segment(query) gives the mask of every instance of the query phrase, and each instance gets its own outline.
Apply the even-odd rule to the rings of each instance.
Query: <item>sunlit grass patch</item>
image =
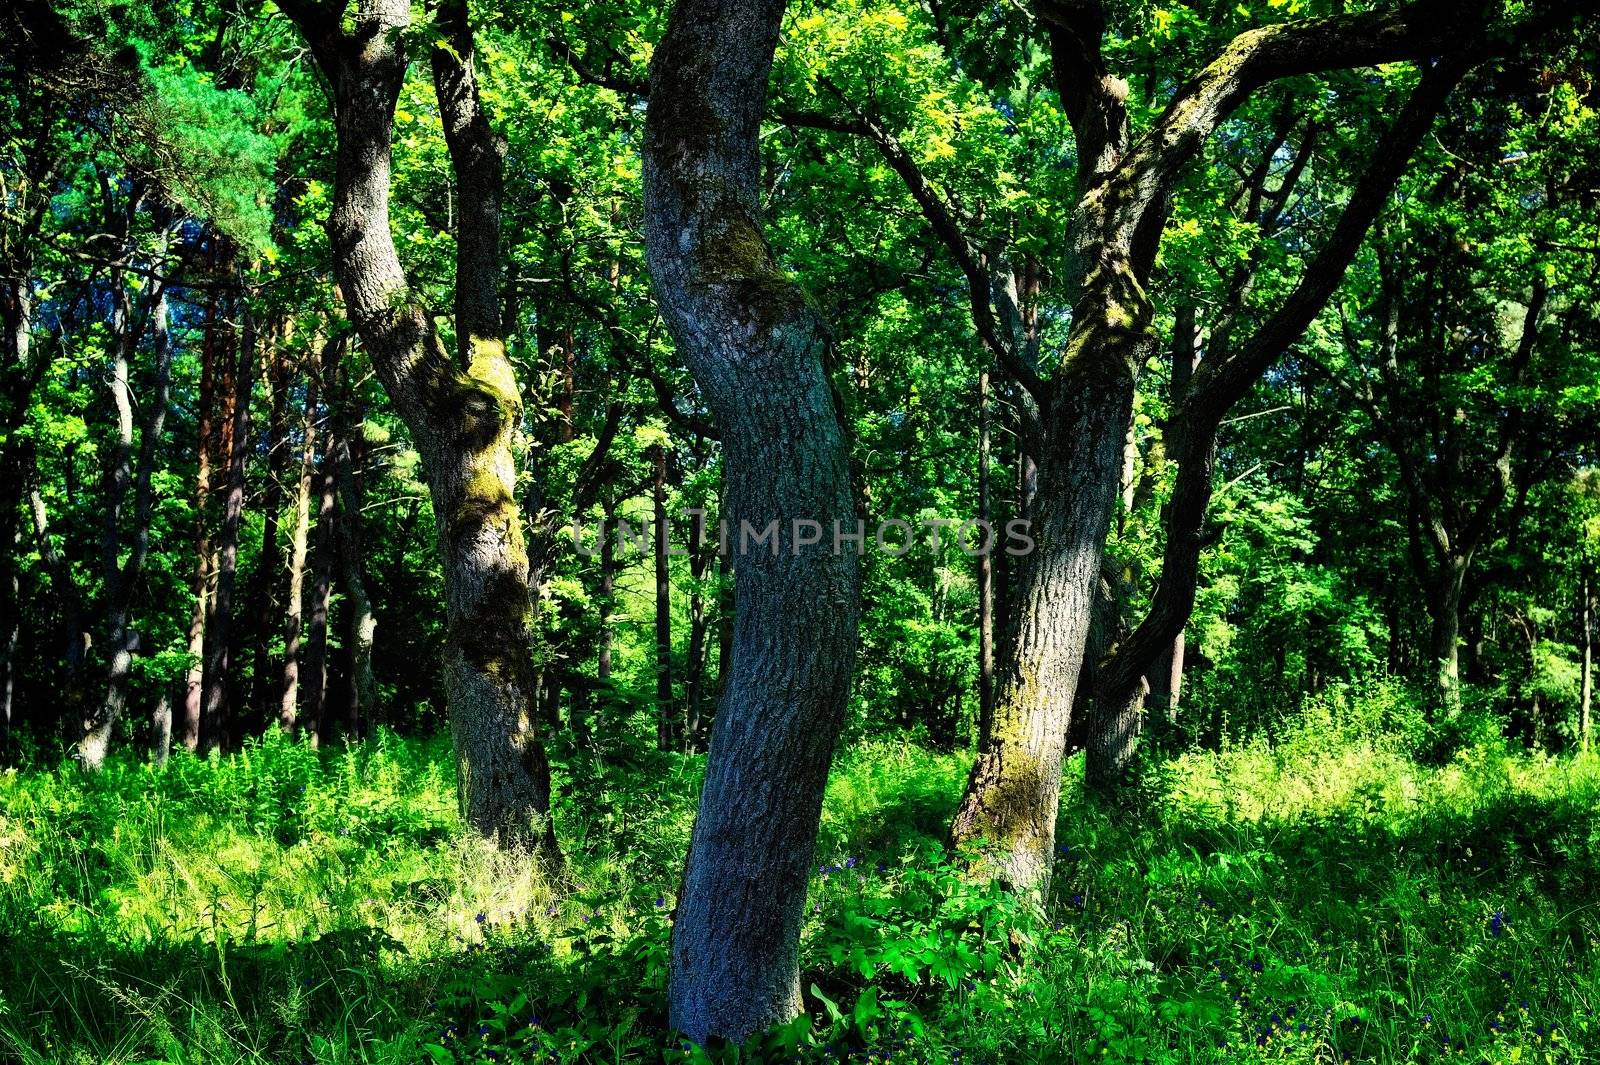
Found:
[[[1415,735],[1354,701],[1341,715],[1317,708],[1267,742],[1150,765],[1134,798],[1112,807],[1069,791],[1050,903],[1042,911],[969,879],[946,855],[942,837],[970,764],[966,753],[936,754],[902,742],[866,741],[840,753],[827,793],[801,953],[807,1024],[776,1035],[752,1060],[983,1062],[1581,1062],[1595,1060],[1600,881],[1598,760],[1533,757],[1486,738],[1416,757]],[[359,749],[316,752],[274,736],[227,760],[176,759],[164,770],[118,761],[96,780],[69,769],[6,774],[0,788],[0,1059],[33,1062],[618,1062],[682,1056],[665,1031],[667,948],[676,884],[693,817],[700,761],[672,754],[566,751],[557,765],[565,867],[547,870],[468,838],[456,826],[448,744],[383,738]]]

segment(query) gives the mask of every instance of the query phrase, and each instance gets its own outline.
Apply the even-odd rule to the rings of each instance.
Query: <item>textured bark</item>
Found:
[[[457,762],[461,814],[475,830],[508,845],[554,850],[548,762],[535,730],[532,612],[527,552],[516,498],[512,443],[520,417],[519,389],[500,332],[500,198],[505,142],[492,128],[479,101],[471,30],[464,0],[440,2],[434,23],[441,41],[431,52],[434,84],[461,205],[456,233],[455,357],[447,350],[429,311],[411,291],[389,229],[390,142],[395,107],[407,64],[408,0],[361,0],[347,32],[339,16],[311,0],[288,0],[280,5],[299,24],[334,92],[337,147],[335,190],[328,227],[335,269],[353,324],[424,462],[436,517],[446,596],[447,632],[444,677]]]
[[[992,732],[985,738],[951,829],[954,844],[979,848],[981,865],[992,877],[1021,892],[1047,889],[1061,787],[1062,759],[1099,576],[1104,542],[1119,485],[1124,428],[1131,413],[1134,371],[1149,353],[1144,319],[1130,328],[1115,325],[1091,339],[1083,327],[1074,328],[1080,340],[1122,354],[1099,375],[1082,366],[1072,378],[1060,378],[1052,420],[1064,427],[1048,435],[1038,465],[1038,488],[1032,532],[1037,548],[1020,560],[1013,626],[1006,659],[1000,663]]]
[[[290,540],[289,564],[283,621],[285,653],[279,693],[278,722],[281,729],[292,732],[297,726],[303,626],[304,582],[307,561],[310,526],[310,507],[316,468],[319,385],[326,368],[336,363],[340,344],[330,340],[322,351],[322,369],[314,368],[307,375],[305,406],[303,421],[301,462],[295,497],[295,522]]]
[[[231,698],[234,652],[233,615],[239,544],[246,488],[245,471],[250,421],[251,386],[256,337],[241,299],[237,312],[246,322],[242,338],[229,329],[228,342],[220,357],[224,364],[222,384],[224,418],[221,455],[225,461],[226,480],[216,546],[215,576],[206,619],[203,664],[204,687],[200,726],[200,751],[224,748],[236,740]]]
[[[822,365],[830,334],[812,303],[776,263],[761,231],[759,123],[784,6],[781,0],[680,0],[654,57],[644,143],[645,229],[650,269],[663,316],[712,411],[723,442],[727,474],[724,512],[735,531],[743,521],[790,530],[795,519],[817,521],[827,540],[836,520],[847,533],[856,529],[847,455],[835,397]],[[711,736],[706,772],[672,935],[669,1002],[671,1024],[698,1042],[716,1036],[738,1041],[800,1011],[798,944],[824,786],[846,703],[856,644],[859,601],[858,558],[848,547],[835,554],[830,542],[795,548],[787,531],[780,551],[756,549],[738,558],[738,607],[732,656]]]
[[[736,614],[736,585],[731,552],[719,552],[717,565],[718,581],[716,631],[717,635],[717,659],[718,677],[717,684],[718,702],[725,689],[731,670]]]

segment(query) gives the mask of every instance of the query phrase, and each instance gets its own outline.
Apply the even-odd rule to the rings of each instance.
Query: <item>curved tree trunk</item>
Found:
[[[859,601],[857,553],[829,542],[835,526],[853,535],[855,522],[844,435],[823,360],[830,334],[813,305],[776,263],[761,231],[758,134],[768,76],[784,8],[783,0],[679,0],[653,61],[644,151],[646,237],[651,274],[665,320],[717,419],[727,470],[725,513],[737,539],[744,521],[757,531],[777,521],[780,549],[753,546],[738,559],[734,647],[712,731],[706,773],[671,941],[670,1023],[698,1042],[717,1036],[737,1041],[800,1012],[798,945],[824,787],[844,712],[854,659]],[[801,547],[794,522],[818,522],[823,542]]]
[[[460,199],[455,281],[455,356],[448,350],[428,308],[411,290],[394,245],[389,223],[390,146],[396,103],[406,70],[411,11],[409,0],[361,0],[348,31],[340,15],[311,0],[285,0],[280,5],[299,24],[334,91],[337,149],[335,190],[328,227],[335,270],[352,322],[424,462],[437,523],[446,601],[447,633],[444,674],[457,765],[460,814],[475,830],[506,845],[556,851],[549,817],[550,767],[535,730],[532,599],[512,447],[521,412],[519,390],[501,335],[499,228],[505,141],[492,129],[479,101],[472,37],[465,0],[442,0],[435,15],[438,44],[431,52],[435,88]]]

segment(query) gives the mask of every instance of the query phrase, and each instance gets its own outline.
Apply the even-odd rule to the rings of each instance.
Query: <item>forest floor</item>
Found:
[[[1051,902],[1043,914],[965,882],[941,854],[940,837],[960,791],[969,757],[863,740],[841,754],[828,793],[802,964],[808,1017],[740,1059],[979,1062],[1580,1062],[1600,1060],[1600,758],[1546,759],[1480,739],[1447,756],[1419,760],[1404,733],[1309,718],[1268,742],[1219,753],[1188,753],[1153,764],[1136,791],[1116,806],[1068,795]],[[692,820],[698,762],[673,755],[567,752],[557,763],[568,786],[557,821],[568,856],[564,872],[545,875],[464,838],[456,829],[448,743],[382,736],[360,747],[319,752],[271,736],[224,760],[176,757],[162,770],[126,757],[93,780],[70,768],[0,773],[0,1062],[526,1062],[695,1060],[664,1032],[666,950],[673,891]]]

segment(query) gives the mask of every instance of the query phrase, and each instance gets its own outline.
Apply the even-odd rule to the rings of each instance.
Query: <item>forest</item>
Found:
[[[713,1062],[1578,1065],[1600,1057],[1600,755],[1592,732],[1600,604],[1600,3],[1567,0],[11,0],[0,29],[0,1065]]]

